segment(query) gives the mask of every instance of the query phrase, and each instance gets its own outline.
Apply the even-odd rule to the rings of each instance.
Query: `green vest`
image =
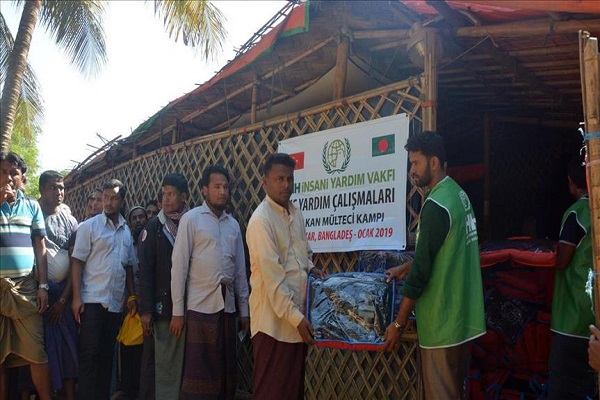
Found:
[[[420,346],[424,348],[439,348],[455,346],[484,334],[486,330],[481,272],[475,216],[469,198],[459,185],[450,177],[446,177],[433,188],[424,202],[433,201],[447,211],[450,221],[450,230],[434,260],[431,277],[420,297],[416,301],[415,309],[418,327],[418,335]],[[418,251],[419,242],[418,233],[416,246]]]
[[[571,206],[565,213],[562,220],[561,230],[569,214],[575,212],[577,220],[586,233],[578,245],[567,268],[555,271],[555,280],[552,310],[551,329],[558,333],[588,339],[590,334],[588,326],[595,322],[591,296],[586,290],[589,277],[593,269],[592,260],[591,219],[590,214],[589,201],[588,197],[582,197]]]

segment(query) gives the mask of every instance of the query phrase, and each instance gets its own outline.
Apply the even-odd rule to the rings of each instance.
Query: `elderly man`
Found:
[[[127,397],[131,399],[137,398],[140,388],[140,373],[141,369],[143,345],[126,345],[119,343],[120,363],[119,368],[120,387]],[[133,244],[137,250],[139,243],[138,239],[147,221],[146,212],[144,208],[140,206],[134,206],[129,211],[127,215],[127,221],[132,234]],[[139,293],[139,270],[136,263],[133,267],[134,281],[134,290]],[[128,293],[128,295],[135,295],[135,293]],[[124,315],[129,311],[124,310]]]
[[[20,189],[24,174],[27,168],[21,157],[13,153],[0,153],[0,399],[8,398],[8,389],[7,368],[16,367],[29,364],[33,382],[41,399],[51,399],[50,379],[47,354],[44,349],[43,324],[41,314],[48,308],[48,295],[47,264],[45,240],[46,233],[42,212],[39,205],[35,200],[25,197]],[[36,273],[31,269],[37,259]]]
[[[120,180],[113,179],[103,184],[103,212],[82,223],[79,227],[72,256],[73,299],[72,310],[76,319],[80,324],[80,342],[79,365],[80,369],[78,393],[80,399],[105,399],[109,397],[115,341],[121,322],[121,312],[124,302],[125,286],[130,293],[135,293],[132,267],[137,262],[131,233],[121,213],[126,191]],[[131,296],[127,302],[130,313],[136,313],[137,303],[135,296]]]
[[[137,238],[144,228],[148,220],[146,212],[144,208],[140,206],[135,206],[131,208],[128,214],[128,223],[134,239],[134,244],[137,244]]]
[[[75,380],[78,375],[77,326],[70,308],[71,289],[70,256],[78,223],[69,210],[63,203],[65,186],[63,176],[56,171],[49,170],[42,173],[39,179],[39,188],[41,196],[39,201],[45,220],[47,235],[46,241],[48,258],[49,302],[50,309],[43,314],[45,342],[49,360],[52,384],[52,389],[57,390],[64,387],[66,398],[70,400],[75,399]]]

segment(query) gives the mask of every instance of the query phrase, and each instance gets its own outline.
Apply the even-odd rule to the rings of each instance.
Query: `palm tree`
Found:
[[[12,50],[8,56],[6,71],[0,106],[0,151],[8,151],[23,80],[27,66],[27,58],[33,32],[39,18],[58,46],[65,50],[71,62],[83,73],[91,76],[99,72],[106,62],[107,57],[102,19],[107,1],[99,0],[78,0],[68,1],[46,0],[17,0],[17,3],[23,3],[23,9],[19,26]],[[212,4],[206,0],[154,0],[155,15],[160,16],[170,37],[177,41],[180,36],[185,44],[201,51],[205,59],[213,58],[221,48],[226,35],[223,24],[225,16]]]
[[[13,132],[28,140],[35,144],[35,138],[40,126],[43,113],[43,105],[39,89],[40,85],[32,68],[28,64],[26,67],[15,115]],[[0,82],[5,82],[8,62],[8,57],[13,48],[14,42],[13,38],[2,14],[0,12]]]
[[[43,0],[34,0],[25,3],[17,35],[11,51],[8,57],[7,69],[4,82],[0,104],[0,136],[1,142],[0,151],[6,152],[9,147],[15,115],[20,96],[20,92],[23,79],[27,65],[27,58],[33,32]]]

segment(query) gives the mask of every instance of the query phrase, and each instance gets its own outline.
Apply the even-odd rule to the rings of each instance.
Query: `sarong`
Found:
[[[44,336],[50,371],[51,378],[52,390],[57,390],[62,388],[64,379],[70,379],[77,378],[78,374],[78,353],[77,349],[78,335],[78,329],[71,308],[71,301],[66,301],[62,316],[59,322],[55,325],[51,324],[50,319],[50,311],[63,292],[66,285],[66,279],[62,282],[58,283],[51,282],[48,294],[50,308],[42,315],[44,327]]]
[[[184,355],[187,325],[184,325],[182,333],[179,338],[172,336],[169,330],[170,320],[164,319],[155,319],[154,326],[154,340],[155,350],[154,354],[155,368],[155,379],[156,399],[180,399],[184,359]],[[140,400],[146,400],[142,396]]]
[[[253,355],[254,364],[253,369],[253,400],[304,400],[304,388],[305,360],[308,349],[307,345],[303,343],[290,343],[278,341],[272,337],[262,332],[258,332],[252,337]]]
[[[186,314],[186,322],[187,326],[184,369],[182,387],[182,392],[184,399],[220,400],[233,400],[235,396],[236,350],[236,321],[235,314],[230,314],[223,311],[213,314],[205,314],[189,310]]]
[[[6,368],[21,366],[31,363],[42,364],[48,361],[44,346],[44,340],[42,319],[38,312],[36,299],[37,289],[37,284],[32,274],[18,278],[0,278],[0,363],[4,363]]]

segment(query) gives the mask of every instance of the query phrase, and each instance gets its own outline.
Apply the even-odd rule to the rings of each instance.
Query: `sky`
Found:
[[[285,5],[286,1],[212,1],[226,17],[225,26],[228,36],[220,55],[215,61],[207,62],[191,48],[169,38],[159,18],[154,16],[152,1],[110,1],[104,20],[108,58],[104,70],[94,78],[86,78],[70,65],[66,56],[49,38],[43,27],[39,26],[35,30],[29,54],[29,62],[39,79],[45,109],[41,135],[38,139],[40,172],[50,169],[61,170],[73,168],[104,143],[98,135],[110,141],[118,136],[125,137],[169,102],[191,91],[214,76],[235,55],[234,48],[239,48],[279,10]],[[12,33],[16,35],[20,14],[10,2],[0,1],[1,10]]]

